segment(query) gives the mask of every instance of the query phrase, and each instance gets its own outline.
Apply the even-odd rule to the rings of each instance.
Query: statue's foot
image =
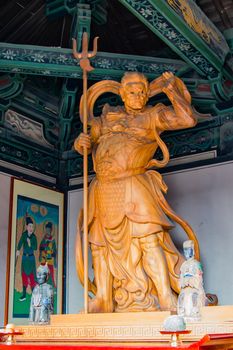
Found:
[[[88,309],[89,313],[108,313],[113,312],[113,306],[111,302],[103,300],[103,299],[95,297],[96,298],[90,299],[89,300],[88,305]]]

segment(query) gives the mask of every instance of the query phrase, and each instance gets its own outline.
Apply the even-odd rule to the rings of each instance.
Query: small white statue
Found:
[[[201,307],[205,305],[206,297],[203,285],[203,271],[201,263],[195,259],[194,247],[194,243],[192,240],[188,240],[183,243],[184,254],[186,261],[181,265],[180,272],[180,281],[181,291],[178,298],[177,311],[178,315],[183,316],[186,322],[198,321],[201,317]]]
[[[37,280],[38,284],[34,288],[32,294],[30,307],[29,322],[32,324],[48,324],[50,320],[50,316],[53,312],[53,287],[47,283],[46,283],[48,279],[49,275],[49,269],[47,264],[43,265],[41,264],[37,270]]]

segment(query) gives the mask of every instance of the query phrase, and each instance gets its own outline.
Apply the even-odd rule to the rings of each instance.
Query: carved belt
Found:
[[[140,168],[136,168],[121,172],[117,174],[109,174],[108,172],[99,174],[96,174],[96,178],[101,181],[105,181],[105,182],[109,181],[116,180],[129,177],[136,175],[143,174],[147,171],[146,170],[144,167],[138,167]]]

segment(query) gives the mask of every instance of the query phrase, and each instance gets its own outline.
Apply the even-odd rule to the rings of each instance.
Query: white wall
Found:
[[[82,199],[82,190],[69,191],[68,200],[67,225],[67,250],[66,254],[67,258],[66,293],[66,313],[76,313],[80,311],[82,307],[83,303],[83,290],[80,284],[76,273],[75,258],[75,248],[76,226],[78,214],[81,207]]]
[[[197,169],[193,169],[165,175],[164,179],[169,188],[167,199],[177,213],[190,223],[197,235],[200,244],[201,258],[204,269],[204,274],[205,288],[206,292],[217,294],[221,305],[233,304],[233,227],[232,223],[233,215],[233,162]],[[172,232],[175,239],[180,243],[180,239],[185,237],[181,230]]]
[[[233,163],[222,164],[170,173],[163,176],[164,179],[169,188],[167,198],[168,202],[178,214],[188,221],[195,231],[199,240],[201,253],[201,258],[204,269],[205,288],[206,292],[217,294],[219,299],[219,303],[223,305],[229,304],[233,304],[233,226],[231,220],[233,217]],[[83,306],[83,292],[79,282],[78,283],[75,267],[74,246],[76,231],[76,220],[78,212],[82,202],[82,190],[76,190],[69,193],[68,214],[68,229],[67,254],[68,258],[67,265],[67,313],[77,313]],[[177,245],[181,247],[181,243],[186,237],[181,228],[176,228],[172,233],[173,238]]]
[[[66,281],[67,281],[66,286],[67,286],[66,293],[66,313],[77,313],[84,309],[84,295],[83,288],[78,279],[76,271],[75,258],[75,246],[77,226],[77,220],[80,208],[81,208],[82,204],[83,193],[82,188],[78,190],[70,191],[68,196],[67,225],[67,267],[66,274],[67,272]],[[93,277],[92,269],[89,263],[89,276]],[[90,259],[91,261],[91,255],[89,251]]]
[[[6,279],[7,261],[8,239],[8,230],[9,214],[10,192],[10,185],[11,179],[8,175],[0,173],[0,326],[2,326],[4,322],[5,300]]]

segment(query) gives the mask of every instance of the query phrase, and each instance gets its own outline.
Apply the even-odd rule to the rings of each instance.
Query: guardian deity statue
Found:
[[[188,240],[183,243],[184,255],[187,260],[181,265],[180,274],[180,280],[181,290],[180,294],[178,298],[178,304],[177,311],[178,315],[183,316],[186,321],[199,321],[201,318],[201,307],[206,305],[207,300],[204,289],[203,284],[203,272],[202,267],[200,262],[195,259],[194,248],[194,244],[192,240]]]
[[[180,291],[179,282],[179,271],[184,259],[175,247],[169,233],[173,226],[171,219],[181,225],[188,235],[195,243],[196,251],[198,256],[198,242],[190,226],[173,212],[164,198],[167,188],[160,174],[152,169],[164,167],[169,162],[169,151],[160,136],[163,131],[174,130],[194,127],[197,122],[195,113],[191,105],[191,97],[184,83],[170,72],[166,72],[160,77],[149,83],[143,74],[136,72],[124,73],[121,83],[105,80],[94,84],[87,92],[90,134],[81,133],[74,143],[75,149],[82,154],[85,147],[92,153],[94,168],[96,175],[89,187],[88,228],[94,271],[94,282],[89,281],[89,288],[96,296],[89,301],[89,312],[117,312],[140,311],[175,310],[177,305],[177,295]],[[93,117],[93,107],[97,98],[104,92],[119,94],[125,106],[111,107],[105,104],[101,116]],[[76,257],[79,278],[83,281],[83,261],[81,247],[82,214],[80,217],[80,229],[77,236]],[[170,107],[160,103],[154,106],[146,105],[149,98],[159,93],[166,94],[171,103]],[[159,147],[164,157],[160,160],[152,159]],[[80,113],[82,114],[83,102],[81,101]]]
[[[32,324],[48,324],[50,320],[50,316],[53,312],[53,305],[54,301],[53,294],[53,288],[50,284],[46,283],[48,279],[49,275],[49,269],[47,264],[43,265],[41,264],[37,270],[37,281],[38,283],[33,290],[32,294],[30,307],[29,322]]]

